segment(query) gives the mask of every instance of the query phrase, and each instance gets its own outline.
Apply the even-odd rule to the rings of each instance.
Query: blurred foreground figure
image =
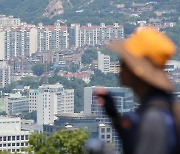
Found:
[[[103,105],[105,109],[107,114],[111,117],[113,124],[117,130],[121,139],[123,143],[123,148],[124,154],[180,154],[177,150],[178,142],[178,136],[177,129],[174,116],[172,110],[174,99],[172,95],[173,87],[166,74],[164,70],[166,62],[172,57],[175,52],[175,46],[170,39],[160,32],[153,28],[147,27],[143,27],[134,32],[129,38],[123,41],[112,41],[106,46],[111,50],[119,54],[121,61],[121,68],[120,77],[121,83],[125,86],[132,88],[132,89],[139,99],[141,103],[139,109],[134,113],[129,113],[126,115],[120,116],[115,108],[114,101],[111,96],[111,94],[103,90],[104,89],[97,90],[96,95],[99,96],[99,104]]]

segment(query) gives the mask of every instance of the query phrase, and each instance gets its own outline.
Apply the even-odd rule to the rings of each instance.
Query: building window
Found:
[[[107,132],[110,132],[111,129],[109,128],[107,128]]]
[[[28,140],[28,135],[25,135],[25,140]]]
[[[101,128],[101,132],[104,133],[105,132],[105,128]]]
[[[6,144],[3,144],[3,147],[6,147]]]
[[[105,137],[105,135],[101,135],[101,139],[104,139]]]
[[[107,135],[107,139],[110,139],[110,135]]]
[[[21,135],[21,140],[24,140],[24,135]]]
[[[16,143],[16,146],[20,146],[20,143]]]
[[[15,136],[12,136],[12,141],[15,141]]]
[[[15,143],[12,143],[12,146],[15,146]]]
[[[8,147],[12,146],[11,145],[11,143],[8,143]]]
[[[3,141],[6,141],[6,136],[4,136],[3,139]]]
[[[2,137],[0,137],[0,141],[2,141]]]
[[[15,137],[18,139],[16,140],[20,140],[20,136]]]
[[[24,146],[24,143],[21,143],[21,146]]]
[[[11,136],[8,136],[8,141],[11,141]]]

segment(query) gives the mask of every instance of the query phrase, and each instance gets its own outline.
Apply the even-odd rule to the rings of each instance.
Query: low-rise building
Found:
[[[44,125],[43,128],[43,133],[45,133],[47,135],[51,135],[55,132],[59,130],[67,128],[68,129],[80,129],[78,128],[84,129],[85,132],[90,133],[90,136],[98,138],[98,127],[99,123],[96,119],[96,116],[91,114],[78,113],[66,114],[68,113],[57,114],[57,119],[55,120],[53,124],[49,125]]]
[[[5,96],[4,100],[4,104],[5,112],[9,115],[20,115],[18,114],[29,112],[29,98],[25,96],[23,96],[19,93],[15,93],[17,94],[10,94],[7,96]]]
[[[0,119],[0,151],[7,151],[11,153],[15,153],[15,152],[19,153],[21,152],[21,148],[29,146],[28,145],[28,143],[29,137],[31,133],[30,131],[22,131],[21,128],[21,119],[17,117],[7,117],[1,116]]]

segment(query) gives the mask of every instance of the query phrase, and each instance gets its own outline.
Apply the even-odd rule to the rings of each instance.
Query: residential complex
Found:
[[[64,50],[62,49],[67,49],[69,47],[68,40],[68,27],[66,26],[60,26],[60,23],[55,23],[55,25],[51,26],[43,26],[41,23],[37,28],[37,51],[41,52],[44,51],[59,49]]]
[[[0,151],[7,151],[11,153],[15,153],[15,152],[19,153],[21,152],[21,148],[29,146],[28,145],[29,136],[31,133],[32,132],[28,131],[21,130],[21,119],[16,117],[5,117],[1,116],[0,119]]]
[[[124,39],[124,30],[123,26],[116,23],[112,25],[105,25],[105,23],[101,23],[99,26],[88,23],[87,26],[82,26],[79,24],[73,24],[69,27],[65,25],[60,25],[60,23],[58,20],[54,25],[44,26],[41,22],[37,25],[32,25],[20,22],[20,20],[12,17],[3,17],[2,19],[0,15],[0,60],[7,60],[12,59],[16,57],[27,57],[31,56],[34,52],[46,52],[56,50],[64,50],[72,48],[78,48],[88,46],[98,46],[104,44],[104,42],[113,39]],[[11,19],[13,22],[15,23],[11,23]],[[7,20],[6,22],[3,20]]]
[[[27,25],[25,24],[18,27],[14,27],[10,26],[6,27],[0,27],[0,55],[1,59],[5,59],[7,60],[12,59],[15,57],[19,57],[23,56],[28,57],[33,53],[37,51],[37,29],[32,25]]]
[[[124,30],[123,26],[118,24],[119,23],[114,23],[114,25],[105,25],[105,23],[101,23],[99,26],[90,24],[92,23],[87,23],[87,25],[85,26],[80,26],[80,24],[71,24],[71,25],[69,29],[69,46],[77,48],[77,47],[90,46],[101,45],[106,41],[114,39],[123,39],[124,37]]]

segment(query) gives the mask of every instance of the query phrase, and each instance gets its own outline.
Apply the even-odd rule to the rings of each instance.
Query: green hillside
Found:
[[[128,14],[125,14],[130,10],[128,10],[130,6],[131,6],[133,1],[129,0],[123,1],[125,0],[59,0],[63,2],[64,14],[52,17],[53,18],[47,18],[42,17],[42,15],[45,11],[48,5],[50,0],[0,0],[0,14],[11,15],[15,17],[19,17],[24,21],[28,23],[33,23],[38,24],[36,23],[42,22],[45,24],[52,24],[58,19],[65,20],[67,23],[78,22],[82,24],[89,22],[93,23],[94,24],[99,24],[100,22],[111,23],[115,22],[116,21],[121,23],[132,20]],[[180,4],[179,0],[157,0],[158,4],[154,8],[159,10],[164,9],[168,9],[166,10],[175,9],[177,12],[173,15],[177,16],[180,16],[180,12],[179,10]],[[139,19],[141,20],[145,18],[146,19],[154,15],[153,12],[147,12],[149,13],[142,14]],[[133,2],[144,3],[148,2],[151,0],[136,0]],[[121,9],[122,8],[117,8],[117,4],[125,4],[125,7]]]
[[[11,15],[15,16],[13,17],[18,17],[22,19],[22,21],[25,21],[29,23],[33,23],[41,21],[40,16],[41,18],[42,13],[43,13],[45,8],[47,7],[49,0],[0,0],[0,14]]]

